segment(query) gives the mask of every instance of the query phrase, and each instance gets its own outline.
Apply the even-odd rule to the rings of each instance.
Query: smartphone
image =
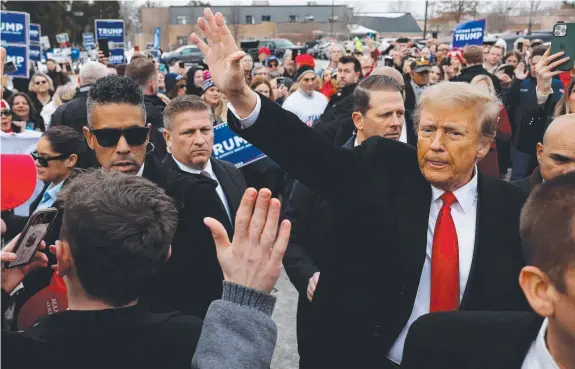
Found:
[[[12,251],[18,256],[15,261],[10,262],[3,264],[7,268],[13,268],[29,264],[31,261],[40,244],[58,214],[58,210],[55,208],[46,208],[35,211],[29,218],[21,234]]]
[[[109,57],[109,47],[108,40],[105,38],[99,38],[98,41],[98,46],[99,50],[103,52],[104,57]]]
[[[277,82],[276,80],[277,86],[281,85],[285,83],[285,81],[284,77],[277,77]]]
[[[16,72],[17,70],[17,69],[13,61],[9,61],[5,63],[4,67],[4,71],[2,72],[6,73],[4,74]]]
[[[553,28],[553,38],[551,42],[551,47],[550,56],[563,50],[564,54],[562,58],[569,56],[570,58],[567,62],[560,65],[555,70],[565,71],[569,71],[574,68],[575,56],[575,23],[568,23],[558,22]]]
[[[445,57],[441,63],[442,67],[443,65],[447,66],[451,66],[451,58],[449,57],[446,58]]]

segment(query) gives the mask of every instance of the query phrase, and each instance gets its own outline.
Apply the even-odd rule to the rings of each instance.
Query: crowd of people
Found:
[[[103,56],[80,67],[77,88],[48,64],[48,73],[33,73],[26,92],[3,90],[1,131],[11,135],[28,130],[42,132],[32,156],[44,187],[29,210],[56,208],[59,212],[30,266],[2,270],[3,341],[8,343],[1,358],[8,368],[45,364],[41,356],[66,347],[66,358],[58,367],[119,367],[269,368],[278,332],[271,318],[276,298],[270,293],[283,267],[299,295],[296,324],[300,368],[465,368],[538,369],[575,367],[575,234],[575,70],[563,72],[555,68],[571,61],[561,53],[554,54],[539,40],[523,40],[507,51],[505,42],[455,49],[432,38],[419,50],[411,39],[401,38],[382,53],[369,38],[365,46],[350,53],[337,43],[332,44],[328,67],[319,70],[312,55],[287,53],[280,58],[262,46],[256,61],[239,49],[222,16],[207,9],[197,23],[204,39],[193,33],[189,38],[204,54],[204,63],[190,68],[176,61],[163,74],[159,62],[137,54],[122,69],[109,64]],[[212,157],[215,125],[225,124],[268,156],[241,168]],[[14,259],[12,249],[29,218],[2,211],[3,262]],[[40,294],[52,288],[56,277],[65,285],[67,310],[51,314],[42,311]],[[27,327],[22,323],[34,304],[39,304],[38,323]],[[26,349],[38,354],[21,358],[10,353]]]

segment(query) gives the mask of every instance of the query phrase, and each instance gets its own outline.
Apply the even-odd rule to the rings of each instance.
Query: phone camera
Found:
[[[554,36],[558,37],[562,37],[566,35],[567,31],[567,25],[563,24],[564,25],[556,25],[554,29]]]

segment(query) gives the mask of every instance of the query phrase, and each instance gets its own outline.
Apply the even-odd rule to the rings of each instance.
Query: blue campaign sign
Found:
[[[95,45],[94,33],[88,32],[82,34],[83,40],[83,45],[86,47],[94,47]]]
[[[229,127],[227,123],[214,126],[214,142],[212,155],[214,158],[230,162],[238,168],[254,162],[267,156],[254,146],[234,133]]]
[[[466,22],[458,24],[453,35],[453,39],[452,48],[462,48],[468,45],[482,45],[485,32],[485,19],[481,19],[483,20],[478,20]]]
[[[95,20],[96,42],[101,38],[106,38],[109,42],[120,43],[124,43],[125,29],[124,20],[114,20],[110,19],[106,20],[100,20]]]
[[[5,45],[6,53],[7,54],[6,61],[13,62],[17,70],[14,72],[8,74],[9,76],[21,78],[29,78],[29,49],[27,45]]]
[[[29,31],[30,27],[29,22],[29,13],[20,12],[6,11],[2,10],[0,13],[1,22],[0,31],[2,44],[18,44],[27,45],[29,42]]]
[[[33,44],[40,44],[41,30],[41,26],[38,24],[32,24],[31,22],[30,27],[30,43]]]
[[[42,57],[42,53],[41,46],[38,44],[30,44],[29,47],[29,56],[31,61],[41,61]]]
[[[110,49],[109,62],[113,64],[121,64],[125,63],[125,58],[124,49],[122,48],[116,48],[114,49]]]

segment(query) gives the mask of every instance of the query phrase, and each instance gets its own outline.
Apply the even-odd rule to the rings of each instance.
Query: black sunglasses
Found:
[[[274,63],[270,63],[269,66],[271,68],[278,67],[278,64]]]
[[[41,167],[48,167],[49,163],[49,161],[56,160],[62,160],[68,158],[68,155],[61,155],[50,157],[45,157],[39,156],[39,154],[35,151],[30,154],[33,158],[33,159],[39,163]]]
[[[111,147],[116,146],[121,136],[124,136],[129,146],[138,146],[144,144],[150,131],[150,127],[132,127],[124,129],[115,129],[111,128],[95,129],[88,127],[91,133],[95,135],[98,142],[102,147]]]
[[[12,116],[13,112],[12,114],[12,111],[7,109],[8,110],[2,110],[0,113],[3,116]]]

